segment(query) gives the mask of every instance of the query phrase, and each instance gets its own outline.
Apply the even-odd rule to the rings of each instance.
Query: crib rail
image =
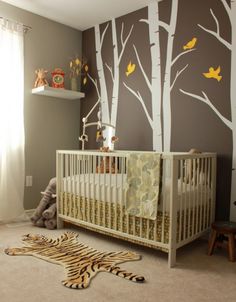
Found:
[[[64,220],[107,234],[152,247],[158,248],[169,253],[169,267],[175,263],[176,249],[193,240],[209,229],[210,225],[214,218],[215,200],[216,154],[212,153],[195,154],[181,153],[166,153],[162,154],[163,162],[161,200],[159,200],[157,218],[153,220],[128,214],[126,210],[127,170],[127,157],[132,151],[102,152],[93,151],[57,151],[57,186],[58,226],[62,226]]]

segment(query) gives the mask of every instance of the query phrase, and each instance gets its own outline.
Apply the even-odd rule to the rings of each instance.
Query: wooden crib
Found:
[[[64,221],[84,227],[88,229],[150,247],[159,249],[168,253],[168,267],[174,266],[176,261],[176,249],[196,239],[209,229],[215,214],[216,154],[212,153],[191,154],[187,153],[165,153],[161,154],[162,161],[160,198],[157,202],[157,211],[155,220],[136,216],[128,213],[126,207],[127,177],[127,165],[129,156],[137,151],[119,151],[109,152],[87,151],[57,151],[57,186],[58,228],[62,228]]]

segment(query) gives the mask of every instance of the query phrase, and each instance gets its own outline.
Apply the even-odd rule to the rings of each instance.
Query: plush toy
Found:
[[[38,205],[32,217],[31,218],[32,223],[36,226],[41,227],[45,227],[49,229],[54,229],[56,226],[56,200],[55,196],[56,190],[56,178],[52,178],[49,183],[44,192],[41,192],[43,196]]]
[[[55,229],[57,225],[57,221],[56,217],[52,218],[47,220],[47,218],[44,222],[44,223],[46,227],[46,228],[51,230]]]
[[[54,203],[49,206],[42,214],[43,218],[49,220],[47,219],[51,219],[56,216],[56,199],[55,199]],[[54,200],[53,198],[52,200]]]
[[[202,172],[203,169],[201,161],[197,161],[196,163],[195,170],[193,164],[193,160],[186,160],[185,167],[185,179],[186,183],[193,183],[191,184],[197,183],[197,180],[201,181],[200,180],[200,178],[198,179],[199,176],[198,175],[197,170],[201,171],[200,172],[200,176],[203,175]],[[189,154],[200,154],[202,153],[200,150],[193,148],[188,151]]]
[[[96,173],[115,173],[115,167],[114,158],[112,158],[108,156],[104,156],[103,160],[100,163],[96,168]],[[101,147],[100,150],[102,152],[110,152],[109,147]]]
[[[35,79],[34,87],[47,86],[49,85],[47,80],[46,79],[46,75],[48,72],[49,71],[42,69],[44,68],[40,68],[40,69],[35,70],[35,72],[37,76],[36,81]]]

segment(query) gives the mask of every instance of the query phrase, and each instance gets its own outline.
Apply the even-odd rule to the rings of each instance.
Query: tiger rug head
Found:
[[[24,235],[22,240],[25,246],[21,248],[9,248],[5,249],[5,253],[12,256],[19,255],[27,255],[34,256],[38,258],[64,266],[66,275],[66,279],[62,281],[63,285],[69,288],[79,289],[88,287],[91,279],[93,277],[99,272],[109,272],[116,275],[135,282],[145,282],[145,277],[131,273],[118,267],[117,264],[128,261],[139,260],[141,256],[131,251],[109,252],[101,252],[82,243],[77,240],[79,234],[72,232],[66,232],[59,237],[60,238],[52,239],[42,235],[36,235],[30,234]]]

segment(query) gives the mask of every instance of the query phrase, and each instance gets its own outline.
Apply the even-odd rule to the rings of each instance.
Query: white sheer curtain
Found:
[[[23,26],[3,19],[0,23],[0,222],[8,222],[21,220],[24,216],[24,209],[23,205],[25,169],[24,156],[24,68],[24,56],[23,51],[24,33]]]

